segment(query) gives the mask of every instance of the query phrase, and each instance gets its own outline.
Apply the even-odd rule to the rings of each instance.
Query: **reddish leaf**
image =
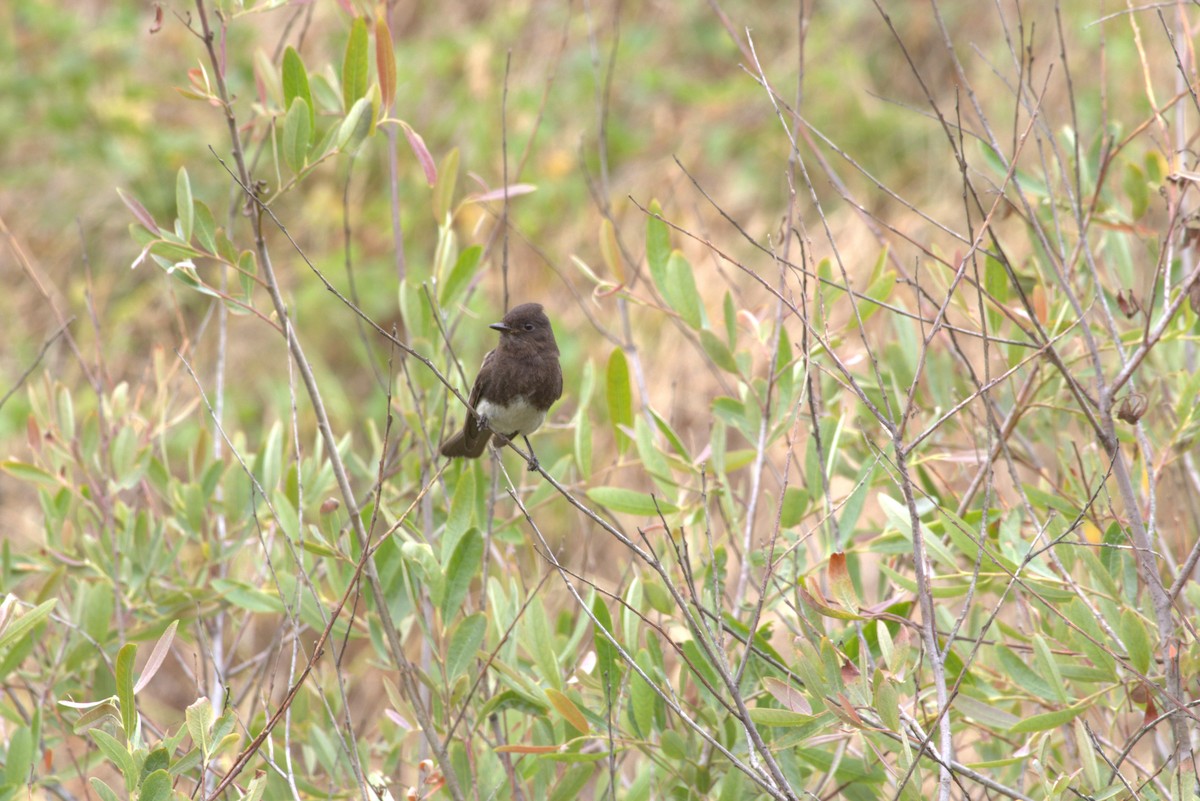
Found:
[[[162,29],[163,21],[163,8],[161,4],[156,2],[154,5],[154,21],[149,29],[149,34],[156,34]]]
[[[388,109],[394,104],[396,88],[396,64],[392,37],[384,14],[380,14],[376,21],[376,63],[384,110]]]
[[[495,200],[504,200],[506,193],[509,198],[520,196],[531,193],[536,190],[536,186],[529,184],[514,184],[507,187],[507,193],[503,187],[478,194],[470,196],[467,200],[475,203],[496,201]]]
[[[401,120],[401,124],[409,144],[422,166],[428,185],[432,187],[437,183],[437,169],[433,159],[420,135],[416,132],[406,123]]]
[[[125,194],[119,187],[117,190],[120,197],[124,203],[134,215],[135,219],[149,231],[156,234],[160,231],[156,222],[152,216],[136,198]]]

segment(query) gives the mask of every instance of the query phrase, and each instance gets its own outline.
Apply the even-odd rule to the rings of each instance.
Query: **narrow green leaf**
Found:
[[[866,297],[883,302],[888,302],[896,279],[896,273],[889,269],[867,287]],[[879,310],[881,306],[868,300],[860,302],[860,318],[865,322]]]
[[[1101,781],[1101,776],[1096,758],[1095,748],[1088,735],[1083,720],[1076,719],[1073,726],[1076,744],[1076,751],[1080,756],[1083,769],[1083,775],[1086,781],[1086,788],[1092,790],[1101,790],[1104,786]]]
[[[24,726],[20,726],[9,731],[9,737],[5,759],[5,767],[4,771],[5,783],[9,789],[25,786],[32,780],[33,757],[33,741],[31,728]]]
[[[101,751],[120,771],[125,781],[127,790],[133,790],[139,777],[134,757],[117,739],[100,728],[92,728],[88,732]]]
[[[1034,634],[1032,639],[1035,665],[1040,668],[1039,672],[1048,679],[1050,686],[1055,692],[1055,699],[1066,704],[1069,700],[1060,670],[1047,642],[1041,634]]]
[[[727,343],[730,349],[735,349],[737,345],[737,334],[736,311],[731,293],[726,291],[723,304],[723,313]]]
[[[783,709],[764,707],[757,707],[748,709],[752,721],[757,725],[780,727],[791,727],[809,724],[816,719],[817,715],[801,713]]]
[[[369,62],[367,22],[364,17],[357,17],[353,22],[343,61],[342,76],[343,109],[348,115],[357,102],[367,94]]]
[[[690,752],[687,743],[681,735],[673,729],[665,729],[660,736],[660,743],[664,756],[676,763],[682,763],[691,759]]]
[[[440,560],[444,563],[448,562],[460,542],[460,538],[465,534],[473,521],[473,516],[477,499],[475,471],[463,471],[456,482],[441,540]]]
[[[740,371],[732,353],[726,344],[709,329],[701,329],[699,333],[701,344],[705,352],[719,368],[732,375],[736,376],[740,375]]]
[[[1028,666],[1026,659],[1021,658],[1009,648],[999,645],[996,650],[1001,669],[1007,674],[1010,681],[1014,686],[1022,690],[1030,692],[1045,700],[1057,700],[1058,692],[1040,675]]]
[[[703,307],[697,290],[692,266],[678,250],[672,252],[669,258],[668,269],[669,282],[667,300],[688,326],[697,331],[704,325]]]
[[[137,721],[137,715],[133,687],[134,683],[133,670],[137,647],[132,643],[126,643],[118,652],[115,665],[115,673],[118,702],[122,717],[122,724],[125,734],[127,743],[133,744]]]
[[[621,427],[631,427],[633,422],[632,393],[628,363],[622,348],[615,348],[609,358],[606,377],[607,397],[610,419],[620,452],[624,452],[630,440]]]
[[[218,248],[215,232],[216,228],[215,220],[211,211],[206,204],[197,199],[194,203],[194,228],[197,241],[208,253],[216,255]]]
[[[438,172],[438,177],[434,187],[431,204],[435,222],[439,226],[447,224],[452,206],[454,192],[457,181],[459,169],[460,152],[458,148],[453,148],[445,157]]]
[[[192,236],[194,215],[193,196],[186,168],[181,166],[177,173],[176,190],[176,198],[177,214],[180,227],[180,236],[185,242],[190,241]]]
[[[593,432],[590,420],[587,414],[587,405],[581,402],[574,418],[574,453],[576,464],[580,472],[581,477],[586,481],[590,479],[592,474]]]
[[[140,801],[169,801],[172,797],[172,779],[168,771],[159,769],[149,774],[142,783],[138,797]]]
[[[358,99],[349,111],[339,127],[336,142],[337,148],[342,152],[352,153],[359,147],[366,138],[373,124],[373,106],[366,97]]]
[[[294,173],[300,173],[307,164],[307,154],[311,141],[312,131],[308,106],[304,98],[298,97],[293,100],[285,118],[283,126],[282,147],[285,162]]]
[[[32,629],[46,619],[54,609],[57,603],[57,599],[51,599],[40,604],[36,607],[25,612],[20,616],[10,620],[0,633],[0,651],[4,651],[10,646],[20,642]]]
[[[1129,199],[1131,210],[1131,219],[1138,220],[1148,211],[1150,195],[1150,185],[1140,166],[1134,162],[1127,162],[1126,171],[1122,183],[1122,188]]]
[[[464,250],[458,257],[453,267],[443,281],[439,298],[439,302],[442,307],[447,307],[456,301],[469,284],[477,272],[482,257],[483,249],[481,245],[473,245]]]
[[[639,457],[646,472],[656,481],[660,494],[665,493],[673,482],[670,468],[666,458],[654,440],[653,431],[642,416],[635,419],[635,440]]]
[[[681,439],[667,421],[652,408],[650,408],[649,412],[657,427],[677,454],[686,461],[691,462],[691,457],[688,451],[683,444]]]
[[[652,216],[647,217],[646,242],[647,261],[654,281],[661,291],[662,287],[666,282],[666,269],[670,253],[670,240],[668,228],[665,222],[659,218],[663,212],[657,200],[652,200],[647,208]]]
[[[461,620],[455,627],[450,637],[447,651],[446,666],[447,680],[452,682],[471,664],[483,643],[487,626],[487,618],[481,613],[475,613]]]
[[[445,591],[441,606],[444,619],[449,619],[457,612],[465,597],[471,582],[481,569],[484,546],[483,539],[477,528],[472,527],[462,537],[450,558],[445,571]]]
[[[284,96],[284,108],[290,110],[296,98],[303,99],[309,112],[309,123],[310,129],[315,129],[315,105],[313,101],[306,69],[298,52],[293,47],[289,46],[285,50],[282,66],[282,85]]]
[[[597,657],[597,674],[600,678],[610,689],[616,686],[619,666],[617,649],[605,634],[605,630],[615,638],[616,635],[609,610],[602,597],[597,593],[592,602],[592,611],[599,626],[593,623],[593,643]]]
[[[653,731],[654,708],[657,697],[653,688],[639,675],[635,674],[630,677],[630,707],[631,717],[639,736],[648,739]],[[647,675],[653,675],[648,669],[650,665],[649,654],[644,648],[637,653],[636,662]]]
[[[1140,616],[1132,610],[1127,608],[1122,613],[1120,623],[1120,635],[1132,666],[1139,672],[1144,675],[1149,671],[1152,655],[1152,648],[1149,634]]]
[[[548,797],[548,801],[576,801],[591,780],[595,772],[595,768],[589,764],[583,764],[567,769],[557,783]]]
[[[211,737],[211,731],[214,718],[214,710],[208,698],[201,697],[187,707],[185,714],[187,728],[195,746],[200,749],[206,760],[211,751],[212,742]]]
[[[114,790],[102,780],[92,776],[89,781],[93,789],[95,790],[102,801],[119,801],[118,797]]]
[[[662,499],[655,499],[650,494],[622,488],[605,486],[589,489],[586,493],[591,500],[615,512],[651,517],[656,517],[660,511],[665,515],[678,511],[678,507]]]
[[[1047,713],[1030,716],[1022,718],[1010,729],[1010,733],[1029,733],[1050,730],[1066,724],[1087,710],[1089,703],[1081,703],[1075,706]]]
[[[554,628],[550,625],[540,596],[535,596],[528,606],[522,632],[523,645],[531,652],[535,666],[540,673],[541,680],[560,690],[563,684],[561,667],[553,645]]]

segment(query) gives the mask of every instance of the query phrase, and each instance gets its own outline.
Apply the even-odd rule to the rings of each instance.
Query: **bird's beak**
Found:
[[[498,322],[490,325],[489,327],[495,330],[502,332],[508,332],[512,330],[510,326],[503,322]]]

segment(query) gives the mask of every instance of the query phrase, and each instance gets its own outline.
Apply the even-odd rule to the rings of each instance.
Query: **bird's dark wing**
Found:
[[[487,393],[492,371],[488,368],[496,350],[492,350],[485,355],[468,400],[469,405],[473,410],[477,408],[480,401]],[[468,413],[465,425],[465,430],[469,439],[475,439],[481,431],[477,414],[473,413]]]

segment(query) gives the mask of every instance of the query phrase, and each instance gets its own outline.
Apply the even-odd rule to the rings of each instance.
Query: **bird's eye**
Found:
[[[529,331],[535,330],[534,329],[534,325],[531,323],[526,323],[524,326],[524,330]]]

